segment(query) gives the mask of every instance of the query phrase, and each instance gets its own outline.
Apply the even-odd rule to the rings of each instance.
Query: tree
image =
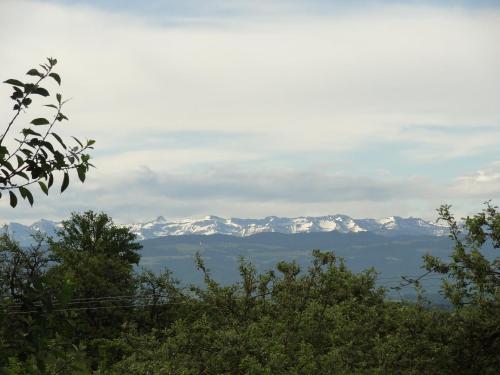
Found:
[[[72,334],[75,344],[85,342],[89,353],[96,359],[99,339],[114,337],[121,331],[121,325],[128,320],[133,312],[136,281],[132,269],[138,264],[140,257],[138,252],[142,247],[136,240],[136,236],[127,228],[115,225],[110,217],[104,213],[87,212],[81,213],[73,213],[70,219],[62,222],[62,227],[55,240],[49,239],[49,253],[55,264],[48,272],[48,277],[53,285],[69,286],[73,307],[77,310],[72,310],[74,326]]]
[[[46,248],[44,238],[40,235],[35,236],[35,244],[26,248],[21,247],[7,232],[0,236],[0,373],[15,374],[26,374],[53,373],[48,369],[58,369],[64,372],[72,372],[76,365],[81,362],[82,352],[74,349],[70,340],[72,327],[66,316],[55,312],[64,307],[69,294],[68,289],[59,285],[53,285],[47,277],[47,270],[50,266],[51,260]]]
[[[443,293],[455,307],[454,316],[455,320],[453,334],[456,341],[457,354],[464,366],[462,370],[466,373],[496,373],[491,369],[500,368],[500,309],[500,257],[496,253],[493,258],[485,256],[484,249],[488,247],[497,252],[500,248],[500,213],[497,206],[493,206],[488,200],[483,211],[475,215],[464,218],[462,223],[457,222],[448,205],[443,205],[438,209],[439,219],[445,221],[450,229],[450,237],[455,245],[449,261],[446,261],[433,256],[427,255],[424,259],[426,270],[443,275]]]
[[[39,333],[43,330],[43,319],[39,319],[43,313],[52,295],[43,281],[44,270],[49,262],[46,252],[42,248],[42,238],[36,244],[28,248],[23,248],[10,237],[7,232],[0,236],[0,297],[4,308],[8,309],[8,313],[0,317],[0,324],[2,332],[2,337],[9,337],[9,342],[0,344],[0,351],[8,355],[2,359],[23,351],[26,359],[32,353],[38,352],[40,341],[40,336],[47,336]]]
[[[445,296],[457,307],[462,307],[466,305],[474,305],[484,308],[500,308],[500,255],[490,261],[481,250],[484,246],[491,246],[495,249],[500,249],[500,213],[490,202],[486,202],[486,208],[481,212],[463,219],[463,225],[459,224],[451,212],[451,206],[443,205],[438,209],[439,219],[447,223],[450,229],[450,237],[453,241],[454,247],[450,261],[446,262],[438,258],[429,255],[424,258],[427,270],[446,276],[443,286]]]
[[[49,249],[52,259],[57,263],[49,270],[54,278],[73,285],[73,293],[72,298],[96,298],[108,296],[125,296],[133,294],[135,282],[133,271],[133,266],[138,264],[140,257],[138,252],[142,247],[136,240],[135,236],[128,228],[116,226],[107,214],[88,211],[81,214],[73,213],[70,219],[62,222],[62,228],[58,231],[56,240],[49,239]]]
[[[89,161],[91,156],[85,152],[93,148],[95,141],[90,139],[83,143],[79,139],[72,137],[76,143],[71,145],[54,131],[54,125],[69,118],[61,111],[68,100],[63,100],[62,94],[56,92],[54,103],[43,104],[55,112],[49,119],[42,117],[34,118],[27,126],[21,126],[20,135],[10,140],[8,136],[20,119],[20,114],[26,112],[32,105],[35,97],[40,96],[47,98],[51,96],[48,90],[41,86],[51,78],[60,86],[61,82],[61,76],[53,70],[58,60],[48,57],[48,62],[40,64],[41,71],[34,68],[25,73],[35,79],[31,82],[25,82],[15,79],[9,79],[3,82],[12,86],[13,92],[10,97],[14,103],[13,107],[14,115],[7,125],[4,132],[0,136],[0,199],[3,192],[8,192],[11,207],[15,207],[19,201],[16,192],[33,206],[34,199],[30,189],[35,182],[47,196],[57,174],[62,174],[61,193],[68,187],[70,180],[69,171],[76,170],[79,179],[83,182],[89,169],[92,165]]]
[[[333,252],[313,251],[310,267],[301,269],[296,262],[281,262],[265,273],[259,274],[254,266],[242,259],[240,265],[240,282],[230,285],[221,285],[212,277],[199,254],[196,262],[204,277],[205,287],[181,288],[168,270],[158,275],[148,271],[135,274],[133,270],[139,259],[139,246],[129,229],[115,226],[109,216],[91,211],[74,215],[63,223],[58,239],[50,241],[48,249],[37,246],[24,250],[7,236],[0,236],[0,373],[17,374],[234,374],[497,374],[500,362],[498,291],[498,260],[482,254],[483,246],[499,249],[499,212],[489,204],[483,212],[466,219],[463,226],[455,222],[447,205],[440,211],[443,219],[448,221],[456,247],[448,261],[426,256],[428,271],[441,273],[445,280],[445,290],[455,304],[447,307],[389,300],[383,288],[377,287],[375,270],[353,273]]]
[[[375,273],[371,270],[354,275],[335,254],[314,251],[310,269],[302,271],[295,262],[280,262],[275,269],[259,275],[251,264],[242,261],[240,266],[241,282],[227,286],[221,286],[212,278],[199,256],[197,263],[205,277],[206,288],[195,289],[196,295],[177,308],[190,307],[170,325],[161,325],[145,334],[132,327],[110,342],[107,347],[122,355],[113,357],[117,362],[100,362],[100,374],[294,374],[377,374],[398,373],[411,374],[430,373],[451,374],[457,372],[449,355],[446,337],[453,328],[448,325],[449,312],[422,309],[415,305],[384,301],[384,291],[375,286]]]
[[[107,214],[88,211],[81,214],[74,213],[69,220],[64,221],[56,239],[48,239],[46,243],[43,238],[30,248],[23,248],[6,234],[0,236],[0,373],[4,373],[5,369],[20,368],[19,373],[41,374],[58,373],[77,373],[75,368],[96,367],[101,339],[117,337],[125,321],[132,321],[136,304],[142,305],[149,297],[150,287],[155,289],[155,303],[160,304],[167,289],[175,295],[175,289],[167,272],[164,276],[144,275],[138,279],[134,274],[134,266],[138,264],[140,244],[135,241],[135,235],[127,228],[116,226]],[[167,312],[154,310],[155,317]],[[150,320],[140,317],[141,321]]]

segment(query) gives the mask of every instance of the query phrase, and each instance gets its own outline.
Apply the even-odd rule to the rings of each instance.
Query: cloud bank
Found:
[[[497,72],[500,61],[500,8],[409,6],[394,4],[321,14],[306,12],[294,2],[257,3],[232,2],[230,11],[189,18],[188,7],[180,13],[163,7],[154,18],[87,6],[31,1],[5,1],[0,4],[0,35],[4,36],[0,50],[4,78],[19,76],[45,56],[58,56],[65,94],[74,98],[67,106],[71,124],[60,133],[96,138],[95,163],[97,167],[83,186],[74,185],[63,197],[39,197],[34,208],[9,209],[5,201],[0,202],[0,218],[6,221],[66,217],[70,211],[91,208],[108,211],[120,221],[137,220],[162,214],[172,217],[218,214],[224,216],[252,216],[345,213],[352,216],[417,215],[431,218],[438,204],[451,200],[462,213],[476,209],[482,200],[500,198],[499,190],[480,178],[495,176],[500,158],[497,151],[500,134],[500,77]],[[2,119],[9,119],[9,102],[5,100],[0,112]],[[273,17],[255,16],[262,13],[256,6],[269,10]],[[2,86],[0,93],[6,99],[10,90]],[[220,10],[229,3],[220,1]]]

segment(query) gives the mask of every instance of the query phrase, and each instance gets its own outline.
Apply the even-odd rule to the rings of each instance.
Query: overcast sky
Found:
[[[0,1],[0,79],[22,78],[24,73],[48,56],[58,57],[63,94],[74,99],[66,105],[69,121],[60,133],[96,139],[95,166],[84,185],[74,181],[63,195],[54,190],[49,198],[37,192],[33,209],[24,200],[13,210],[3,198],[0,203],[0,222],[67,218],[72,211],[90,209],[106,211],[118,222],[144,221],[162,215],[169,219],[215,215],[230,217],[296,216],[344,213],[354,217],[417,216],[435,220],[435,210],[441,203],[451,203],[460,216],[478,211],[486,199],[500,204],[500,1],[399,1],[200,0]],[[9,86],[1,85],[0,116],[5,124],[12,117]],[[20,120],[26,123],[42,110],[36,106]]]

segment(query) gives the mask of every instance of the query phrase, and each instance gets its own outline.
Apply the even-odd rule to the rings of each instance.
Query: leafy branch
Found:
[[[40,85],[46,83],[48,78],[53,79],[60,87],[61,79],[59,74],[53,71],[58,60],[49,57],[46,63],[40,64],[41,71],[34,68],[25,73],[29,76],[37,77],[34,82],[25,82],[15,79],[9,79],[3,82],[12,86],[13,92],[10,97],[14,102],[14,114],[0,139],[0,199],[3,191],[8,191],[11,206],[15,207],[19,201],[16,192],[33,206],[33,196],[28,187],[36,183],[47,196],[54,182],[55,175],[62,174],[61,193],[68,188],[70,180],[70,171],[75,170],[80,181],[84,182],[89,168],[94,166],[90,163],[90,156],[87,152],[93,148],[94,140],[81,141],[74,137],[71,145],[53,130],[56,124],[69,119],[62,111],[68,100],[64,100],[61,93],[55,93],[55,102],[43,105],[54,110],[54,114],[50,120],[44,117],[34,118],[27,127],[22,127],[21,131],[22,137],[13,139],[17,144],[11,152],[5,144],[8,136],[15,126],[20,114],[27,111],[36,95],[47,98],[51,96],[48,90]],[[34,128],[45,127],[38,131]]]

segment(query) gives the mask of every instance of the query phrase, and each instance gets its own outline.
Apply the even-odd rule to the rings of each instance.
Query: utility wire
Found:
[[[162,293],[147,293],[143,294],[117,295],[111,296],[89,297],[74,298],[63,304],[91,303],[95,302],[110,301],[118,300],[137,299],[150,299],[157,298],[172,297],[172,294]],[[420,281],[440,281],[444,278],[440,276],[438,277],[428,276],[424,277],[414,276],[393,276],[387,277],[378,278],[374,281],[403,281],[408,282],[408,280],[414,280],[418,279]],[[8,305],[11,306],[22,306],[25,304],[21,302],[15,302]],[[56,300],[55,300],[52,301],[53,304],[62,304]],[[37,301],[33,304],[42,304],[42,301]]]
[[[55,309],[50,312],[59,312],[76,311],[108,309],[125,308],[137,308],[153,306],[176,305],[186,304],[186,302],[165,302],[167,303],[151,304],[134,304],[124,305],[102,306],[76,307],[71,308]],[[26,314],[37,313],[40,311],[34,310],[29,311],[16,311],[6,312],[6,315],[21,315]]]
[[[160,299],[167,297],[173,297],[169,294],[161,293],[157,294],[151,293],[146,294],[140,294],[96,297],[78,298],[72,299],[65,303],[57,301],[52,301],[52,305],[76,306],[72,307],[51,310],[53,312],[76,311],[87,310],[143,307],[154,306],[175,305],[188,303],[188,301],[178,302],[144,303],[156,298]],[[407,276],[391,276],[378,278],[374,281],[400,281],[396,286],[385,285],[391,289],[402,288],[412,285],[415,281],[428,283],[429,282],[442,281],[444,277],[434,277],[425,274],[411,277]],[[40,311],[34,310],[28,311],[6,311],[6,314],[10,315],[35,313]],[[131,304],[123,305],[101,306],[107,302],[128,302]],[[25,305],[20,302],[14,302],[5,307],[10,308],[20,308]],[[43,301],[35,301],[32,306],[43,306]],[[141,301],[141,304],[133,303],[136,301]],[[77,306],[79,305],[87,305],[85,306]]]
[[[124,295],[112,296],[93,297],[85,298],[76,298],[72,299],[67,303],[80,302],[84,303],[86,302],[90,302],[103,300],[128,299],[135,299],[133,298],[141,299],[159,297],[168,297],[172,295],[163,293],[155,294],[151,293],[149,294]],[[23,302],[16,302],[9,305],[23,305]],[[34,303],[40,303],[43,301],[38,301]],[[51,301],[54,303],[60,303],[55,301]]]

